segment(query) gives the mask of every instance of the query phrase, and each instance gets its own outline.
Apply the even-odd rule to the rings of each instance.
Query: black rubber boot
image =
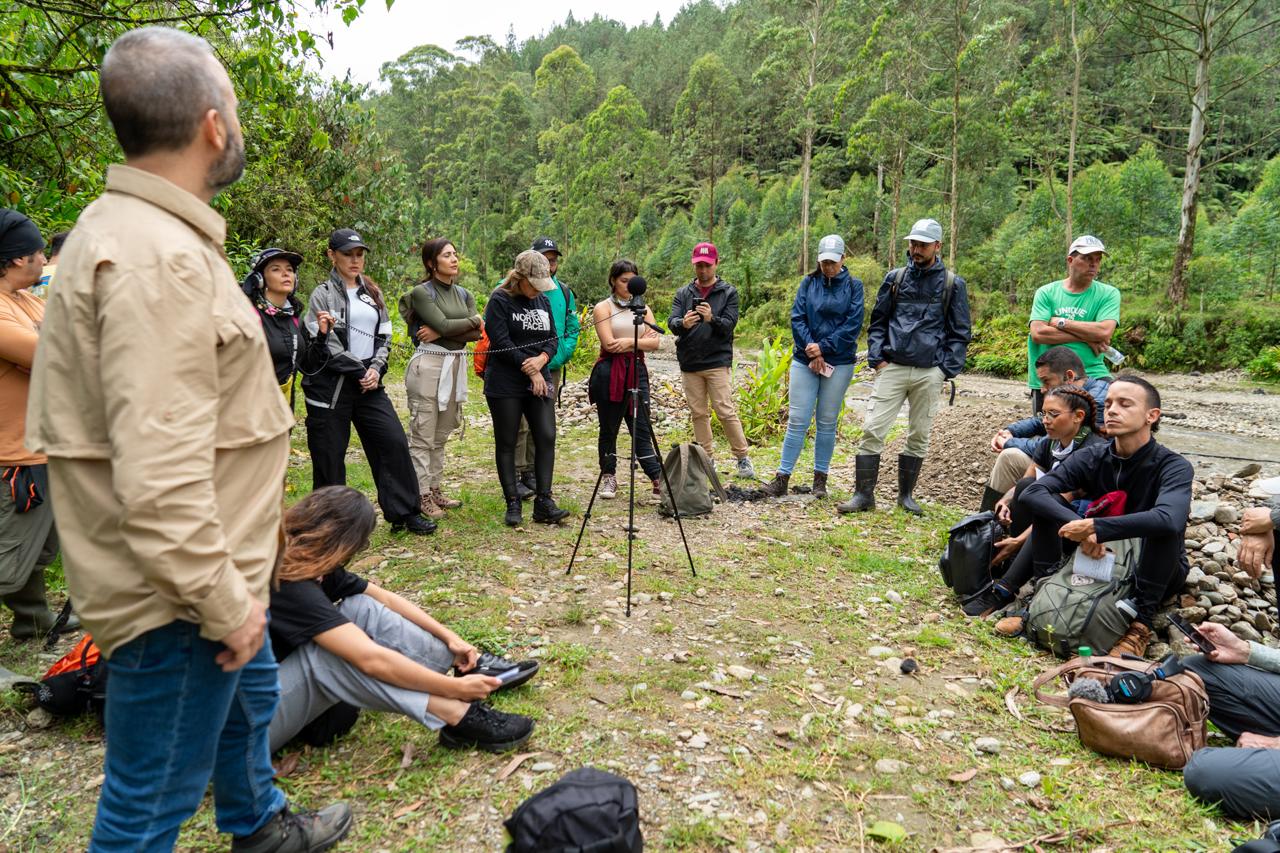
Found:
[[[813,475],[812,496],[817,499],[823,499],[828,496],[827,485],[828,473],[815,471]]]
[[[918,516],[924,516],[924,511],[911,496],[916,484],[923,461],[922,457],[899,455],[898,460],[898,474],[899,488],[898,503],[905,511]]]
[[[44,637],[54,627],[58,614],[50,610],[47,602],[44,567],[36,566],[24,586],[3,598],[3,604],[13,611],[14,616],[10,631],[12,638],[19,641],[26,641]],[[80,629],[80,619],[72,613],[60,633],[68,633]]]
[[[838,505],[837,510],[842,513],[849,513],[867,511],[875,508],[875,501],[874,492],[878,479],[880,460],[880,454],[862,454],[855,458],[856,471],[855,492],[851,499]]]
[[[767,496],[774,497],[784,496],[788,493],[790,475],[778,472],[773,479],[760,490]]]
[[[994,510],[998,501],[1003,497],[1004,493],[992,488],[989,485],[984,488],[984,492],[981,504],[979,508],[980,512],[990,511]]]
[[[345,803],[336,803],[318,811],[293,811],[287,806],[273,817],[253,835],[233,839],[231,853],[316,853],[329,849],[346,836],[352,827],[353,821],[350,809]]]
[[[558,507],[549,493],[538,495],[534,500],[533,520],[537,523],[550,524],[557,524],[562,520],[570,515],[569,511]]]

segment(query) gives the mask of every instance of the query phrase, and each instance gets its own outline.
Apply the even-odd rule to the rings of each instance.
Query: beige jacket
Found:
[[[34,364],[27,427],[27,447],[49,455],[50,491],[60,536],[69,591],[78,612],[105,654],[148,631],[181,619],[200,624],[202,636],[217,641],[244,623],[253,597],[267,603],[277,541],[291,415],[277,387],[260,321],[238,287],[223,251],[226,223],[209,205],[158,176],[124,166],[111,166],[104,194],[83,211],[59,258],[58,287],[51,291]]]

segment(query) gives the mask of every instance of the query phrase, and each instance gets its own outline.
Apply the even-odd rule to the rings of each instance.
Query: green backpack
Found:
[[[723,502],[728,498],[719,480],[712,461],[703,448],[697,444],[682,443],[671,449],[666,456],[663,465],[664,472],[660,512],[666,516],[674,516],[673,503],[683,518],[709,514],[714,507],[713,494]]]
[[[1035,644],[1062,658],[1073,657],[1080,646],[1089,646],[1097,654],[1105,654],[1129,628],[1132,619],[1116,607],[1116,603],[1132,595],[1134,575],[1141,555],[1142,539],[1128,539],[1105,543],[1116,555],[1110,582],[1074,575],[1075,557],[1069,559],[1054,573],[1039,583],[1030,602],[1025,633]]]

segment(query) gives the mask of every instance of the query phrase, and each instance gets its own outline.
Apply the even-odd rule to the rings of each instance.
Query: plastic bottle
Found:
[[[1078,648],[1078,655],[1084,665],[1088,666],[1092,664],[1093,651],[1091,647],[1087,646],[1082,646]]]
[[[1113,366],[1118,367],[1125,361],[1126,356],[1122,353],[1112,346],[1108,346],[1102,354]]]

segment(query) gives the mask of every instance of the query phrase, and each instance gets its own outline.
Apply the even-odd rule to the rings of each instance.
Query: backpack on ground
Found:
[[[1037,645],[1063,658],[1072,657],[1080,646],[1088,646],[1100,653],[1110,649],[1129,628],[1132,619],[1115,605],[1132,593],[1134,576],[1141,554],[1141,539],[1128,539],[1105,543],[1115,556],[1110,580],[1105,581],[1074,574],[1076,560],[1082,556],[1080,549],[1054,573],[1039,583],[1031,600],[1026,625],[1027,636]]]
[[[638,799],[635,787],[624,778],[590,767],[584,767],[565,774],[560,780],[521,803],[504,824],[511,838],[506,853],[640,853],[643,849],[643,840],[639,824]]]
[[[677,508],[681,517],[689,517],[709,514],[714,507],[713,494],[723,502],[728,497],[720,482],[712,460],[699,444],[681,443],[667,453],[663,463],[664,473],[660,509],[661,515],[672,516]]]
[[[967,516],[949,530],[947,546],[939,559],[938,567],[945,584],[961,597],[969,596],[987,587],[992,582],[992,569],[991,562],[995,547],[995,542],[1004,537],[1004,530],[995,517],[993,512],[986,511]]]
[[[55,716],[75,716],[91,710],[101,719],[105,708],[107,669],[99,650],[89,634],[85,634],[73,649],[52,665],[39,682],[19,682],[14,689],[34,695],[39,706]]]

